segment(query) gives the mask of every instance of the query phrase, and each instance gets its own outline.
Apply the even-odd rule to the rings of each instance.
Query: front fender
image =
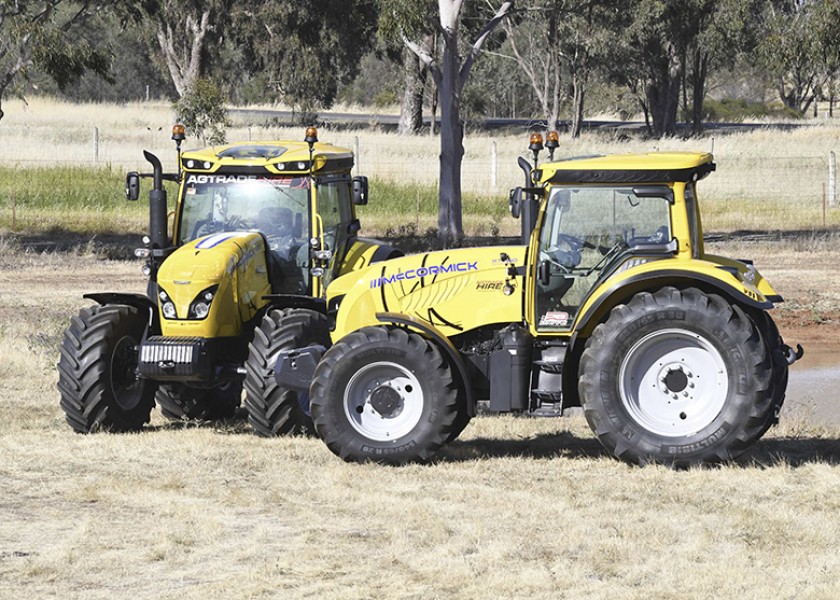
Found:
[[[159,317],[156,304],[146,295],[131,293],[109,292],[101,293],[90,293],[82,295],[84,298],[92,300],[102,306],[115,305],[124,305],[136,308],[142,312],[146,312],[148,316],[148,334],[153,335],[159,334],[161,330]]]

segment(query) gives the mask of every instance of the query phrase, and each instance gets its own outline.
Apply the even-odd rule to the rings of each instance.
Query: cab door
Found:
[[[331,257],[328,262],[323,275],[323,287],[327,286],[332,279],[337,276],[341,263],[341,259],[346,252],[349,238],[349,225],[352,219],[351,192],[350,177],[346,175],[337,175],[317,178],[317,205],[323,232],[322,245],[323,249],[331,252]]]

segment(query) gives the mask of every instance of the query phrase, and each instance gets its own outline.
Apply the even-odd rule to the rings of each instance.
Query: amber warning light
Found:
[[[185,138],[185,126],[182,124],[175,124],[172,128],[172,139],[176,141],[183,141]]]

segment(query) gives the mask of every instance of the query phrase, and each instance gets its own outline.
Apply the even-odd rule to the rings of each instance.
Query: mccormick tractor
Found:
[[[350,176],[354,156],[349,150],[318,142],[315,128],[307,128],[305,140],[239,143],[180,153],[184,127],[177,125],[172,130],[179,151],[179,173],[165,174],[156,156],[144,153],[154,170],[151,174],[128,173],[126,191],[129,200],[138,199],[141,176],[154,179],[150,198],[150,233],[136,254],[147,259],[143,271],[149,277],[147,294],[107,293],[85,294],[97,305],[82,310],[65,332],[58,365],[61,402],[68,423],[77,432],[138,430],[148,421],[156,400],[166,417],[185,420],[227,418],[240,406],[243,382],[249,419],[256,432],[265,436],[301,430],[308,424],[296,392],[277,385],[272,374],[279,350],[328,340],[324,287],[338,276],[400,254],[387,246],[357,237],[360,228],[354,206],[367,204],[367,178]],[[179,183],[174,212],[168,213],[165,180]],[[168,234],[170,216],[174,225]]]
[[[678,466],[728,460],[740,454],[776,423],[786,390],[788,367],[803,354],[786,346],[767,311],[783,300],[748,260],[735,260],[709,254],[704,249],[697,183],[716,169],[711,153],[677,153],[595,156],[549,162],[536,169],[520,158],[528,185],[511,191],[512,215],[522,218],[522,245],[447,250],[396,258],[335,279],[326,292],[332,345],[328,350],[316,344],[286,352],[275,362],[278,384],[308,391],[315,430],[333,452],[348,461],[374,461],[391,464],[430,460],[440,448],[457,437],[476,412],[476,403],[489,400],[489,412],[560,415],[566,407],[582,406],[589,425],[610,454],[632,463],[662,462]],[[543,146],[541,136],[531,139],[535,162]]]

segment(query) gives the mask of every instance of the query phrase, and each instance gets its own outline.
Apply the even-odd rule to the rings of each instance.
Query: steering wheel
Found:
[[[208,218],[197,222],[193,230],[191,239],[196,239],[211,234],[225,231],[224,223],[217,221]]]
[[[557,239],[557,247],[564,242],[574,252],[579,253],[581,249],[585,248],[594,249],[595,245],[582,239],[566,234],[558,233],[556,237]]]

